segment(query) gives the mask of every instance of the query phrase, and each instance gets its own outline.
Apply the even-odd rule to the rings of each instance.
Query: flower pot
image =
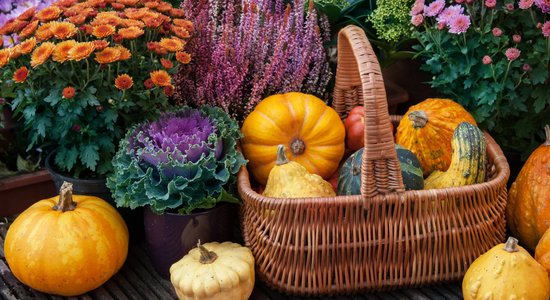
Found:
[[[130,244],[135,244],[143,240],[143,209],[139,208],[133,209],[117,207],[112,197],[111,192],[106,185],[106,178],[90,179],[81,179],[69,177],[59,173],[53,167],[53,160],[55,156],[55,151],[53,151],[46,157],[45,165],[51,176],[55,185],[55,189],[59,190],[64,181],[72,182],[73,186],[73,194],[78,195],[86,195],[98,197],[106,201],[116,208],[126,223],[128,227],[130,238]]]
[[[149,254],[154,268],[163,277],[169,279],[170,276],[169,271],[170,266],[181,258],[197,245],[197,242],[200,238],[201,243],[216,241],[220,242],[231,241],[235,242],[234,229],[237,225],[238,215],[237,204],[222,203],[213,208],[186,215],[172,213],[156,214],[149,208],[144,209],[144,215],[145,237]]]
[[[39,171],[0,179],[0,216],[5,217],[20,213],[26,209],[37,201],[55,196],[57,194],[55,186],[48,171],[46,170],[41,170]]]

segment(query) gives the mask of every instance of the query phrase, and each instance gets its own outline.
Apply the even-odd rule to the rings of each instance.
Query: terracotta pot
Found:
[[[20,213],[37,201],[55,196],[57,194],[55,186],[47,169],[35,172],[19,175],[2,179],[0,179],[0,216],[5,217]]]
[[[144,211],[145,238],[148,250],[153,266],[159,275],[167,279],[170,277],[169,270],[170,266],[181,258],[196,246],[198,239],[203,243],[215,241],[221,242],[228,241],[238,242],[235,239],[234,230],[237,226],[238,214],[237,205],[228,203],[220,203],[214,208],[195,213],[184,215],[172,213],[156,214],[148,207]]]

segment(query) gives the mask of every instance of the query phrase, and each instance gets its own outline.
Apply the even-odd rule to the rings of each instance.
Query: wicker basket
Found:
[[[363,31],[353,25],[340,30],[338,42],[338,65],[333,107],[343,116],[356,105],[364,103],[366,116],[365,133],[365,147],[362,169],[362,195],[318,198],[285,199],[264,197],[252,190],[247,169],[242,167],[238,176],[238,188],[242,198],[241,225],[246,246],[251,248],[255,258],[258,277],[270,286],[286,293],[304,295],[316,295],[392,289],[460,279],[473,260],[496,244],[505,241],[505,228],[506,184],[509,174],[508,164],[498,145],[487,133],[488,177],[486,183],[454,188],[412,191],[405,191],[389,125],[390,121],[397,125],[400,116],[389,116],[381,71],[375,55]]]

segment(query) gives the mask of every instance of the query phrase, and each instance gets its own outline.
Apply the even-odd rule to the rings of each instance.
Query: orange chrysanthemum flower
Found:
[[[107,41],[103,40],[96,40],[92,41],[95,50],[98,51],[105,49],[109,44]]]
[[[77,0],[59,0],[55,3],[58,5],[62,7],[70,7],[77,3],[79,1]]]
[[[52,53],[55,48],[54,44],[50,42],[44,42],[39,46],[32,52],[30,65],[34,68],[42,64],[50,57]]]
[[[21,49],[21,45],[19,44],[11,48],[10,56],[10,60],[15,59],[22,55]]]
[[[24,28],[22,30],[19,34],[20,39],[21,38],[24,38],[29,36],[35,32],[38,26],[39,22],[39,20],[36,20],[31,22]]]
[[[107,24],[101,24],[103,25],[98,25],[93,27],[92,35],[93,35],[98,38],[102,38],[110,36],[116,32],[116,30],[115,26]]]
[[[145,6],[152,9],[156,8],[159,4],[159,3],[154,1],[150,1],[148,2],[147,3],[146,1]]]
[[[3,48],[5,49],[0,49],[0,67],[4,67],[9,61],[10,59],[10,55],[11,49],[9,48]]]
[[[123,28],[122,28],[118,30],[118,34],[124,39],[135,39],[144,34],[144,30],[138,27],[131,26],[133,27]]]
[[[150,78],[149,78],[144,81],[144,85],[146,89],[150,89],[154,87],[154,84]]]
[[[15,30],[16,24],[16,19],[12,19],[8,21],[1,27],[0,28],[0,35],[8,35],[12,34]]]
[[[125,5],[121,3],[112,3],[111,5],[114,9],[119,10],[121,10],[125,8]]]
[[[181,52],[176,52],[176,60],[181,63],[184,64],[186,64],[190,62],[191,60],[191,55],[185,52],[183,52],[179,51]]]
[[[57,62],[63,62],[67,60],[69,55],[69,51],[78,43],[74,40],[67,40],[61,42],[57,44],[54,50],[52,55],[52,59]]]
[[[36,10],[36,7],[32,7],[28,9],[27,10],[17,17],[17,19],[22,20],[29,20],[34,14]]]
[[[119,61],[121,61],[126,60],[131,58],[131,52],[126,48],[120,45],[118,45],[115,47],[118,51],[119,49],[120,54]]]
[[[184,44],[180,41],[175,39],[169,38],[162,38],[159,43],[163,48],[171,52],[173,52],[182,51],[183,49]]]
[[[144,8],[139,9],[133,8],[128,8],[124,10],[124,13],[127,18],[136,20],[138,19],[142,19],[149,10],[150,9]]]
[[[106,64],[114,62],[118,60],[120,56],[120,51],[117,49],[113,47],[108,47],[103,50],[95,53],[95,59],[98,63],[102,64]]]
[[[77,43],[75,46],[70,49],[68,55],[68,59],[71,60],[79,61],[88,57],[94,50],[94,46],[92,42],[80,42],[82,43]]]
[[[50,26],[50,30],[55,37],[59,39],[66,39],[71,37],[75,34],[77,33],[77,29],[75,25],[69,22],[50,22],[52,23]]]
[[[115,87],[120,90],[126,90],[132,87],[133,85],[133,78],[126,74],[121,74],[123,75],[119,75],[115,80]]]
[[[53,5],[48,7],[47,7],[40,11],[36,14],[36,18],[43,22],[51,21],[52,20],[56,19],[61,15],[62,11],[58,6]]]
[[[44,41],[50,39],[53,35],[53,34],[50,29],[50,28],[52,24],[51,23],[47,23],[42,25],[36,30],[35,35],[39,41]]]
[[[29,72],[29,71],[26,66],[22,66],[14,72],[13,78],[14,82],[19,83],[23,83],[27,79]]]
[[[63,98],[68,99],[70,99],[74,97],[76,93],[75,88],[71,86],[68,86],[64,88],[62,94]]]
[[[116,12],[112,11],[108,12],[102,12],[98,13],[94,20],[90,23],[91,25],[96,26],[106,24],[117,26],[121,24],[122,23],[122,19],[117,16]]]
[[[21,41],[20,47],[21,45],[20,50],[22,54],[27,54],[31,52],[33,52],[32,51],[36,45],[36,38],[32,37],[28,39],[22,42]]]
[[[152,17],[145,17],[147,18],[143,18],[143,20],[145,24],[148,28],[155,28],[159,27],[162,23],[163,22],[159,19]]]
[[[171,78],[169,74],[164,70],[158,70],[150,73],[150,77],[153,83],[157,86],[162,86],[162,87],[171,85]]]
[[[163,12],[167,12],[173,9],[173,6],[170,4],[166,2],[161,2],[156,8],[157,11]]]
[[[169,97],[173,95],[175,91],[175,89],[173,85],[168,85],[170,86],[165,86],[163,89],[164,94]]]
[[[79,14],[72,16],[67,19],[72,23],[76,25],[80,25],[84,23],[85,23],[86,19],[87,16],[83,14]]]
[[[172,8],[169,13],[171,15],[169,16],[176,17],[184,17],[185,15],[185,14],[184,10],[180,9]]]
[[[173,62],[171,60],[163,58],[161,58],[160,61],[162,66],[167,69],[171,69],[173,66]]]
[[[189,38],[190,36],[189,31],[183,28],[184,27],[173,26],[171,29],[177,37],[184,38]]]
[[[144,28],[145,26],[145,25],[142,21],[138,20],[130,19],[124,19],[121,25],[125,27],[133,27]]]
[[[173,21],[174,25],[181,27],[188,31],[192,31],[194,27],[193,28],[193,24],[191,21],[183,19],[174,19]]]
[[[117,0],[117,2],[128,6],[134,6],[141,0]]]

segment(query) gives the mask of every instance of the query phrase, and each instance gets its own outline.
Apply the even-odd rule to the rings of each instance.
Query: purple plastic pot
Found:
[[[230,241],[235,242],[235,236],[233,233],[237,225],[238,215],[237,205],[226,203],[222,203],[211,209],[187,215],[183,215],[172,213],[156,214],[149,208],[144,208],[144,217],[145,237],[149,254],[154,268],[164,278],[169,279],[170,276],[169,269],[172,264],[179,260],[197,245],[199,238],[202,243],[215,241],[219,242]]]

